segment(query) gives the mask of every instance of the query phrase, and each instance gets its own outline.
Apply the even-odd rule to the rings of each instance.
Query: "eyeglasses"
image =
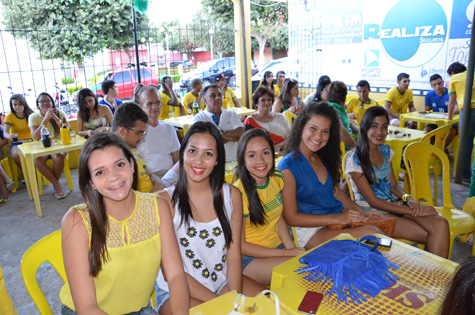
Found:
[[[52,102],[50,99],[45,99],[47,100],[42,100],[38,101],[38,103],[43,104],[53,103]]]
[[[145,137],[147,132],[147,131],[136,130],[132,128],[125,128],[131,131],[134,131],[138,136],[142,136]]]
[[[146,102],[145,107],[150,108],[154,106],[158,107],[157,108],[161,106],[161,103],[159,102],[155,103],[147,103]]]

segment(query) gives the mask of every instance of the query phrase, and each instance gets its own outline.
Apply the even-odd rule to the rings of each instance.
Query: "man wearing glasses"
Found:
[[[142,88],[139,95],[140,106],[148,116],[148,124],[146,127],[147,133],[144,140],[137,148],[137,152],[144,160],[149,170],[160,178],[162,178],[168,170],[172,168],[179,158],[179,154],[180,144],[174,127],[168,123],[159,120],[160,113],[162,104],[157,90],[153,85]]]
[[[137,104],[130,102],[126,102],[117,108],[113,118],[112,127],[112,131],[121,137],[129,146],[135,158],[138,169],[138,191],[147,193],[151,193],[159,191],[165,187],[161,180],[148,169],[146,165],[140,157],[134,150],[145,137],[147,131],[148,116]]]

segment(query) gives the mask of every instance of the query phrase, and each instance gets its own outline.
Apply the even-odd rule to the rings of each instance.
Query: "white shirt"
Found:
[[[232,110],[227,110],[223,109],[219,120],[219,124],[218,128],[225,131],[234,130],[240,127],[244,127],[240,120],[239,116]],[[226,154],[226,161],[237,161],[237,142],[230,141],[224,144]],[[193,120],[193,124],[199,121],[205,121],[212,122],[214,125],[215,123],[212,116],[213,114],[206,109],[194,116]]]
[[[170,170],[174,164],[171,153],[180,150],[180,144],[174,127],[168,123],[160,121],[156,127],[147,124],[147,132],[145,137],[136,150],[136,151],[145,163],[152,173],[162,170]]]

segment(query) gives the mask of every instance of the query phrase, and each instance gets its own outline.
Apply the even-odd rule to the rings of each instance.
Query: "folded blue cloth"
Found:
[[[304,279],[315,282],[324,281],[322,285],[328,282],[333,284],[332,289],[323,293],[330,295],[334,292],[338,295],[338,301],[343,300],[347,303],[347,296],[349,295],[353,303],[360,303],[367,300],[363,294],[366,294],[376,298],[380,291],[395,283],[399,279],[388,268],[400,269],[398,266],[392,263],[377,250],[379,244],[378,240],[375,236],[369,235],[357,241],[351,240],[333,240],[317,248],[304,256],[300,258],[300,263],[308,265],[295,271],[301,274],[306,272],[310,273]],[[362,242],[368,239],[374,239],[376,243],[374,247],[368,246]]]

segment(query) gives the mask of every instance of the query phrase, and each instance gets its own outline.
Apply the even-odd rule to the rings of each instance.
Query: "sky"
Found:
[[[151,0],[147,14],[152,22],[158,26],[165,22],[170,22],[175,20],[184,21],[190,21],[195,13],[201,9],[202,5],[202,0]]]

